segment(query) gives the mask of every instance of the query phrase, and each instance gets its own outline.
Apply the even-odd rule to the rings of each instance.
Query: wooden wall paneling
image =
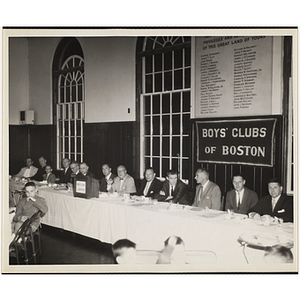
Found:
[[[22,167],[26,166],[25,165],[25,161],[28,156],[30,156],[29,151],[28,130],[28,126],[21,125],[10,125],[9,128],[9,174],[13,175],[18,173]],[[36,167],[38,162],[35,162]]]

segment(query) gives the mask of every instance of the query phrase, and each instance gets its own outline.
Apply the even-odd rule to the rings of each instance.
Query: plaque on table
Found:
[[[74,178],[74,185],[73,189],[74,197],[79,197],[88,199],[93,198],[99,198],[99,181],[93,178],[87,177],[83,178]]]

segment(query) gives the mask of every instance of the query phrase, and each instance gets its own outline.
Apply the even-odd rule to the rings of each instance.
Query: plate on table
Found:
[[[243,245],[247,245],[248,247],[257,249],[264,250],[268,247],[279,245],[289,248],[291,248],[294,246],[294,242],[291,240],[280,241],[280,239],[277,235],[267,234],[247,235],[243,235],[243,234],[238,238],[238,242]]]

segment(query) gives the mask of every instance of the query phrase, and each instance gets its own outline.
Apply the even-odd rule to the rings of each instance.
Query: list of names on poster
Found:
[[[224,86],[225,79],[221,75],[221,73],[218,67],[218,57],[220,54],[220,52],[210,53],[201,55],[201,114],[216,113],[218,108],[220,107],[220,100],[222,96],[222,90]]]
[[[255,92],[255,87],[258,73],[262,71],[261,69],[253,68],[253,64],[257,60],[256,53],[257,55],[256,49],[257,45],[253,45],[251,46],[241,47],[234,49],[234,82],[233,89],[234,87],[233,108],[236,109],[243,109],[248,108],[253,105],[253,100],[257,95]]]

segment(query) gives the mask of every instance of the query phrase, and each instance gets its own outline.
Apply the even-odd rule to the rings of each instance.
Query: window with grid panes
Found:
[[[79,162],[83,161],[83,141],[84,109],[84,102],[85,98],[84,87],[84,69],[83,71],[84,63],[83,58],[78,55],[72,55],[65,60],[59,73],[58,80],[58,97],[56,106],[57,138],[57,168],[61,168],[61,159],[66,157],[72,160],[75,160]]]
[[[190,140],[189,131],[191,92],[191,37],[147,37],[144,39],[142,59],[142,92],[140,96],[141,104],[141,154],[142,152],[141,170],[145,170],[146,167],[153,167],[156,172],[158,178],[162,178],[166,176],[166,172],[170,169],[178,170],[181,179],[188,179],[189,171],[189,166]]]

